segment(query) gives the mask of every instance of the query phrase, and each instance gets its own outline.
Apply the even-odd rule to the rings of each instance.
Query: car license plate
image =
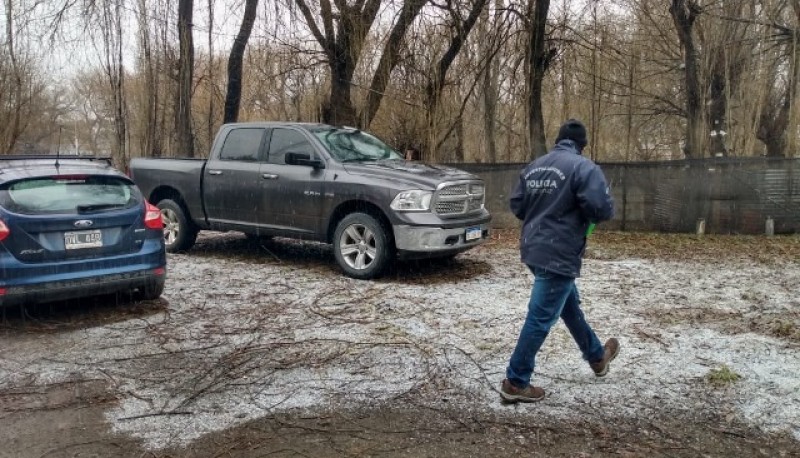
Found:
[[[482,232],[481,227],[471,227],[466,229],[465,240],[468,241],[479,239],[482,237]]]
[[[102,234],[100,230],[92,230],[88,231],[67,232],[64,234],[65,246],[67,250],[99,247],[103,247],[102,238]]]

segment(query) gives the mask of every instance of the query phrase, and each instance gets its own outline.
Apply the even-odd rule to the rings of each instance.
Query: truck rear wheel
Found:
[[[185,251],[194,245],[198,232],[197,228],[188,218],[186,213],[181,205],[170,199],[166,199],[158,202],[157,207],[161,210],[162,218],[164,225],[164,237],[167,252],[174,253]]]
[[[334,232],[333,245],[336,260],[340,267],[348,276],[359,279],[371,279],[379,277],[384,271],[393,257],[393,251],[387,228],[377,218],[365,213],[353,213],[343,218],[338,224]]]

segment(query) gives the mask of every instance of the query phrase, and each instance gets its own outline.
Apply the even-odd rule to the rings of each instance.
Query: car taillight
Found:
[[[0,241],[2,241],[7,238],[10,234],[10,230],[6,224],[1,220],[0,221]]]
[[[163,224],[161,212],[157,207],[153,205],[148,202],[145,202],[145,214],[144,223],[147,228],[154,229],[163,229]]]
[[[7,288],[0,288],[0,296],[1,296],[5,295],[7,290],[5,289]]]

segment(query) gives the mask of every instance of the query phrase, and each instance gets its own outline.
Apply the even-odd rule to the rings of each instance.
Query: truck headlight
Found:
[[[416,190],[402,191],[394,198],[390,206],[393,210],[400,211],[426,211],[430,210],[430,205],[433,194],[433,191]]]

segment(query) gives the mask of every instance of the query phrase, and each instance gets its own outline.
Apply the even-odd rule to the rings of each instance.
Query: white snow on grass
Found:
[[[69,332],[0,334],[0,390],[84,378],[106,379],[120,402],[106,413],[113,430],[142,439],[152,449],[184,445],[206,434],[289,409],[332,409],[389,403],[411,396],[416,400],[448,397],[449,407],[536,416],[596,418],[631,417],[647,420],[661,414],[711,413],[740,420],[769,432],[790,432],[800,441],[800,355],[797,344],[753,332],[747,323],[797,310],[800,304],[794,285],[800,284],[800,266],[790,261],[769,265],[738,262],[675,262],[642,259],[604,260],[587,259],[579,286],[587,319],[602,339],[619,336],[623,347],[607,378],[595,378],[562,323],[554,328],[539,356],[533,382],[546,388],[548,399],[534,405],[502,406],[496,393],[526,311],[532,277],[512,249],[485,247],[460,255],[459,261],[437,267],[452,274],[447,276],[389,278],[375,282],[355,281],[331,268],[332,259],[306,265],[298,261],[279,262],[264,253],[227,256],[224,237],[219,248],[169,257],[168,312]],[[705,380],[710,371],[724,366],[742,377],[738,382],[716,388]]]

